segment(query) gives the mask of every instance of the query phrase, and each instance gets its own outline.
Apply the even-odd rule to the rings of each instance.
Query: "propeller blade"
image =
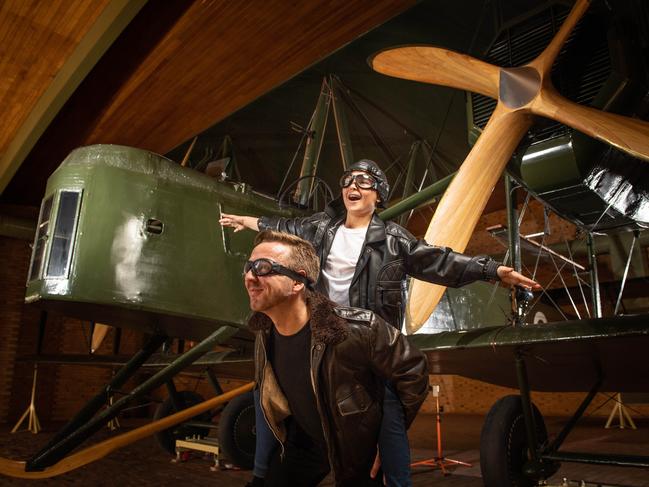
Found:
[[[636,157],[649,161],[649,122],[611,113],[604,112],[600,110],[575,103],[563,97],[553,89],[546,87],[542,92],[532,103],[530,108],[533,113],[555,120],[574,128],[585,134],[610,144]]]
[[[487,203],[495,185],[521,139],[532,123],[532,116],[524,111],[511,111],[499,102],[488,124],[464,162],[439,204],[426,233],[425,240],[432,245],[449,247],[458,252],[463,252]],[[414,279],[410,288],[406,313],[406,327],[409,335],[418,330],[428,318],[443,295],[445,287]]]
[[[106,336],[111,326],[99,323],[95,323],[93,333],[91,339],[91,353],[95,353],[96,350],[98,350]]]
[[[407,46],[381,51],[369,60],[371,68],[380,73],[399,78],[439,85],[447,86],[468,91],[480,93],[491,98],[498,98],[499,68],[469,56],[445,49],[426,46]]]
[[[549,77],[552,66],[563,46],[574,28],[589,7],[591,0],[577,0],[568,16],[552,40],[540,55],[527,65],[534,67],[540,72],[542,77]]]

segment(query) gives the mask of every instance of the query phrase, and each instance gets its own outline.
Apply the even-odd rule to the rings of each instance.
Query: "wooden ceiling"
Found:
[[[0,133],[0,159],[5,155],[10,144],[56,76],[110,0],[87,0],[75,2],[58,1],[44,2],[36,0],[7,0],[0,3],[0,99],[3,109],[3,121]]]
[[[43,194],[46,179],[72,148],[93,143],[112,143],[130,145],[164,153],[254,100],[332,52],[413,5],[415,0],[314,0],[307,2],[279,0],[248,0],[242,3],[223,0],[166,1],[150,0],[138,13],[71,96],[41,136],[35,137],[24,157],[15,158],[13,169],[0,164],[1,176],[13,176],[0,199],[4,203],[37,205]],[[47,2],[11,0],[0,5],[0,60],[4,72],[0,91],[7,116],[0,132],[0,157],[4,154],[65,62],[69,59],[102,12],[126,0],[51,0]]]
[[[109,0],[88,0],[84,2],[40,2],[36,0],[10,0],[0,3],[0,73],[0,102],[4,108],[3,128],[0,132],[0,154],[4,154],[9,143],[51,81],[78,44]]]

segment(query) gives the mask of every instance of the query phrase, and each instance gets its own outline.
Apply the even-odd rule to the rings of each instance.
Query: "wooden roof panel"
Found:
[[[163,153],[236,111],[317,61],[413,4],[412,0],[401,0],[304,2],[268,1],[231,2],[227,0],[217,0],[210,2],[195,2],[169,31],[159,44],[120,88],[84,143],[110,142],[137,146]]]
[[[0,132],[0,158],[4,153],[8,145],[54,77],[107,4],[110,0],[78,0],[74,2],[41,1],[35,0],[7,0],[0,3],[0,98],[0,103],[3,108],[3,123]]]
[[[415,0],[316,0],[308,2],[289,2],[285,0],[249,0],[243,3],[224,0],[179,0],[172,2],[148,2],[91,71],[45,131],[15,174],[0,198],[3,203],[36,205],[42,197],[46,180],[65,156],[75,147],[97,143],[125,144],[164,153],[216,123],[368,31],[414,5]],[[19,102],[15,90],[9,94],[11,105]],[[24,58],[34,54],[20,53]],[[69,2],[51,0],[56,4]]]

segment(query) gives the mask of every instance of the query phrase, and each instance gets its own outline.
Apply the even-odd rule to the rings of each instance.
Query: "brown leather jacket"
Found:
[[[386,380],[392,384],[400,399],[404,409],[406,428],[411,424],[428,392],[428,376],[426,357],[407,341],[401,333],[372,312],[356,308],[338,307],[321,294],[313,293],[306,299],[310,312],[311,336],[311,378],[328,451],[329,460],[338,485],[350,485],[354,479],[368,475],[375,456],[382,415],[383,394]],[[285,443],[286,435],[283,420],[291,414],[287,400],[280,389],[270,364],[266,360],[267,342],[272,323],[266,315],[256,312],[248,323],[256,333],[255,355],[256,379],[262,409],[270,429],[281,443]]]

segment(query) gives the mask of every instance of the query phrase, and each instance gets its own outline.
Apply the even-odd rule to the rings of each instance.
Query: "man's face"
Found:
[[[256,277],[251,270],[244,274],[244,283],[249,296],[250,308],[254,311],[258,311],[262,312],[273,308],[287,299],[292,293],[295,281],[285,275],[273,274]],[[284,266],[289,267],[287,258],[291,251],[290,247],[278,242],[263,242],[254,248],[250,256],[249,260],[253,261],[260,258],[266,258]]]
[[[377,204],[378,195],[375,189],[364,189],[357,186],[355,182],[353,182],[347,187],[342,189],[342,195],[345,206],[348,212],[355,214],[364,214],[373,213]],[[363,171],[353,171],[351,175],[364,174],[369,174]]]

